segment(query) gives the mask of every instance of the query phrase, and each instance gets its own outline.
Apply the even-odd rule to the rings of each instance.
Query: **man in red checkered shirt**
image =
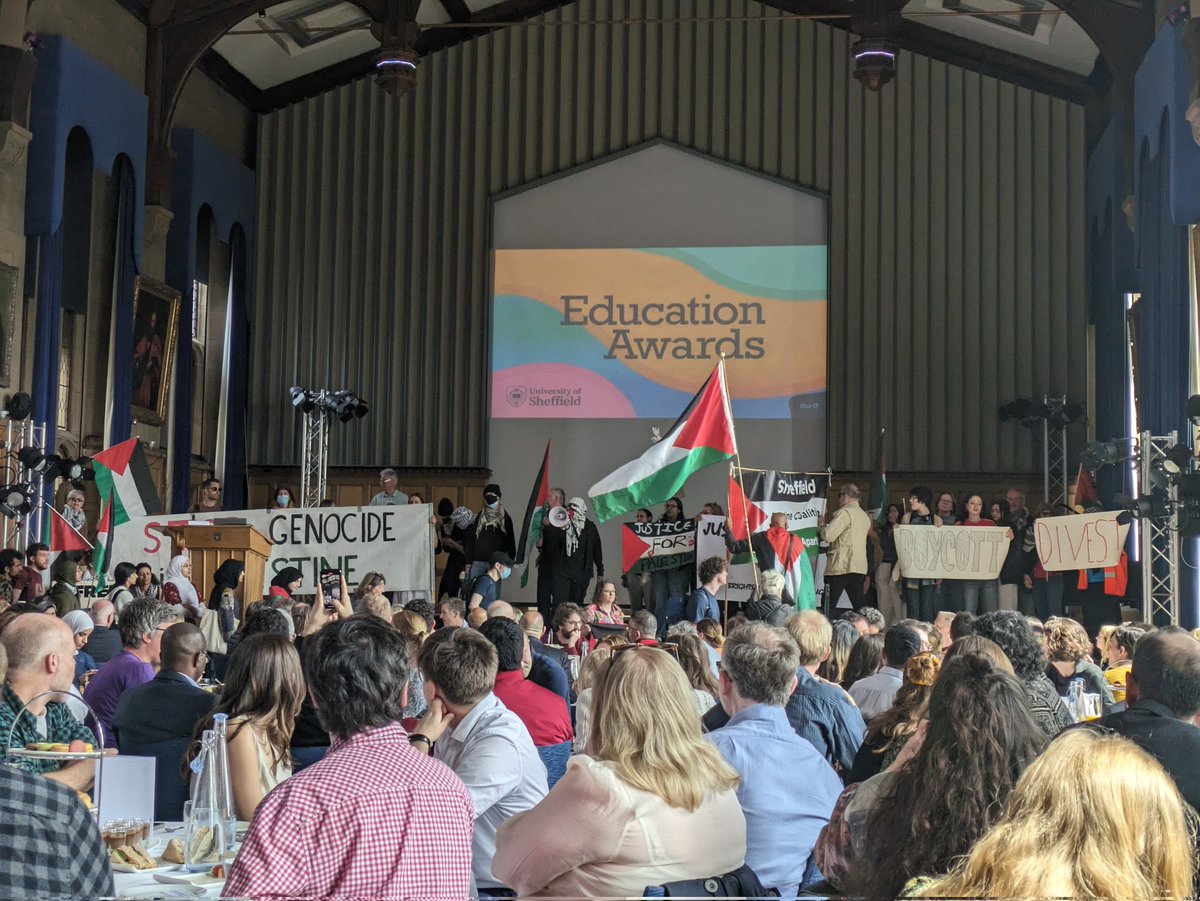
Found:
[[[304,642],[305,675],[321,724],[333,739],[327,756],[281,784],[258,805],[245,842],[232,866],[223,894],[230,897],[277,898],[463,899],[471,894],[472,800],[461,780],[445,764],[414,749],[399,721],[405,704],[411,660],[406,640],[386,622],[365,614],[330,624]]]

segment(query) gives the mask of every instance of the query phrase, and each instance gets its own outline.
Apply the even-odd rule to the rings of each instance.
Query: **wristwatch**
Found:
[[[428,749],[432,750],[433,742],[427,735],[419,733],[411,733],[408,737],[410,744],[424,743]]]

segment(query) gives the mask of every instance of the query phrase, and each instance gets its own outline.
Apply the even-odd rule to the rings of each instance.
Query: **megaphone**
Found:
[[[555,506],[549,511],[548,518],[549,523],[558,528],[565,528],[569,521],[569,515],[567,510],[561,506]]]

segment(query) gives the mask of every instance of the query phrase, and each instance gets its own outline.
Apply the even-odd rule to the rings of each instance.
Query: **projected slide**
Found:
[[[756,419],[824,417],[826,382],[827,254],[825,246],[608,249],[497,249],[494,273],[491,417],[498,419],[671,419],[676,417],[723,353],[726,357],[735,416]]]

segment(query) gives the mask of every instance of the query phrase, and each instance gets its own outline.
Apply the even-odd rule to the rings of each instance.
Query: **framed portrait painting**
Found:
[[[161,425],[166,416],[171,374],[177,344],[177,325],[180,302],[179,292],[160,282],[140,276],[135,285],[132,375],[132,402],[135,419],[154,425]]]

